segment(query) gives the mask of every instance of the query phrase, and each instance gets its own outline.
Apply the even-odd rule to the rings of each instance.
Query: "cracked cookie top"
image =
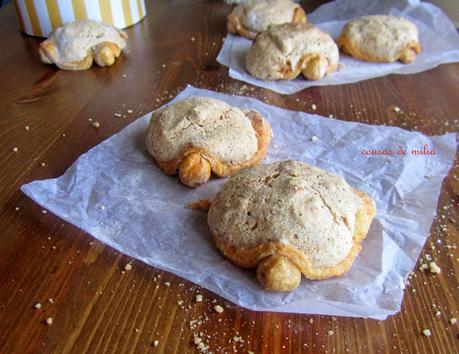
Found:
[[[253,76],[269,80],[283,79],[283,72],[285,67],[293,68],[302,67],[306,59],[317,57],[323,57],[327,62],[331,72],[337,68],[339,59],[339,51],[336,44],[330,35],[309,24],[301,24],[285,23],[285,24],[269,26],[268,30],[259,34],[247,53],[246,62],[247,69]]]
[[[120,49],[126,48],[126,40],[127,36],[124,33],[113,26],[91,20],[82,20],[68,23],[54,30],[50,35],[47,41],[55,44],[58,51],[60,60],[64,62],[70,62],[83,60],[87,56],[89,51],[99,44],[105,42],[113,43]]]
[[[153,113],[147,132],[146,139],[147,149],[158,161],[170,161],[176,159],[186,148],[201,148],[221,161],[230,164],[236,164],[250,159],[258,151],[258,142],[256,134],[251,122],[246,113],[236,107],[231,106],[222,101],[205,97],[195,97],[173,103]]]
[[[348,22],[344,27],[338,40],[351,54],[359,58],[377,61],[384,61],[391,62],[398,59],[402,50],[410,46],[419,45],[418,32],[416,25],[407,19],[401,17],[385,15],[369,15],[356,18]]]
[[[323,267],[334,266],[345,258],[350,253],[355,226],[356,211],[362,206],[362,200],[345,181],[342,177],[305,163],[290,160],[241,170],[230,178],[218,194],[209,211],[208,222],[210,229],[227,243],[238,248],[251,248],[267,242],[276,242],[287,243],[301,251],[307,256],[314,267]]]
[[[294,15],[294,10],[300,6],[293,1],[289,0],[247,0],[238,5],[234,10],[234,14],[239,17],[241,24],[248,29],[255,32],[260,32],[266,30],[270,24],[279,24],[291,22]]]

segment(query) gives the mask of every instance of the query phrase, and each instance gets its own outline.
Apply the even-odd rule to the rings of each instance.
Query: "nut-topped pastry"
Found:
[[[230,33],[239,34],[249,39],[254,39],[258,33],[266,30],[269,25],[287,23],[306,23],[306,16],[304,11],[300,5],[290,0],[246,0],[237,6],[228,16],[228,21],[227,26]]]
[[[257,268],[257,278],[265,289],[275,291],[289,291],[297,287],[301,281],[301,274],[310,279],[323,279],[341,275],[348,271],[361,249],[360,243],[365,237],[376,212],[374,202],[368,195],[349,186],[343,178],[316,167],[296,161],[285,161],[244,169],[233,175],[218,193],[208,212],[208,224],[216,244],[225,256],[237,265],[246,268]]]
[[[109,66],[113,64],[126,46],[127,37],[126,33],[112,26],[91,20],[82,20],[68,23],[54,30],[47,39],[40,44],[39,52],[42,62],[49,64],[54,64],[61,69],[70,70],[84,70],[90,68],[94,60],[100,66]]]
[[[393,62],[398,60],[404,63],[411,63],[421,51],[418,35],[418,30],[415,24],[405,18],[385,15],[373,15],[356,18],[350,21],[345,25],[338,39],[339,46],[342,51],[358,59],[373,62]]]
[[[269,26],[268,30],[259,34],[248,51],[246,58],[246,66],[248,71],[252,76],[264,80],[290,80],[295,78],[301,74],[309,80],[317,80],[337,70],[339,60],[339,51],[337,46],[330,35],[309,24],[282,24],[282,25]]]
[[[182,183],[191,187],[197,186],[207,181],[211,176],[211,172],[220,177],[227,177],[242,168],[259,163],[264,156],[272,136],[270,124],[256,110],[243,110],[229,105],[222,101],[205,97],[195,97],[173,103],[153,113],[146,134],[145,142],[147,149],[154,158],[160,168],[168,175],[174,175],[178,172]]]

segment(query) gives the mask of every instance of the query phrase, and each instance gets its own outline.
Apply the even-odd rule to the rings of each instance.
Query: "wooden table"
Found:
[[[212,352],[296,353],[303,352],[326,353],[452,353],[458,351],[458,326],[449,324],[449,317],[458,317],[458,253],[455,247],[458,235],[459,170],[457,164],[444,182],[438,208],[438,217],[424,251],[433,256],[443,271],[436,276],[415,269],[406,291],[401,312],[385,321],[289,314],[259,313],[240,308],[189,282],[136,261],[130,271],[122,272],[124,265],[131,260],[49,213],[44,214],[41,208],[21,193],[18,187],[31,180],[58,177],[84,152],[120,130],[135,119],[167,102],[188,84],[224,92],[254,96],[274,105],[309,112],[313,103],[317,105],[317,113],[354,121],[397,126],[430,134],[441,134],[459,129],[459,64],[446,65],[413,76],[393,75],[350,85],[309,88],[295,95],[285,96],[229,79],[226,68],[216,63],[215,59],[226,33],[225,17],[231,8],[220,1],[148,1],[149,18],[126,31],[130,37],[129,50],[112,68],[96,68],[82,72],[65,72],[41,63],[37,54],[38,40],[18,33],[13,7],[9,5],[0,10],[0,29],[3,44],[0,59],[0,225],[0,352],[86,353],[197,352],[192,338],[197,333]],[[225,307],[224,313],[217,315],[213,312],[214,300]],[[193,300],[198,292],[204,295],[204,302],[197,303]],[[426,327],[433,333],[430,337],[423,336],[421,332]],[[89,119],[100,122],[99,130],[93,127]],[[53,318],[52,326],[44,322],[49,316]],[[120,111],[125,117],[113,116]]]

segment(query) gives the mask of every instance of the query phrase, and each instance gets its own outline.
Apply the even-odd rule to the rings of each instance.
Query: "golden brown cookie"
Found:
[[[154,158],[160,168],[168,175],[174,175],[178,172],[182,183],[191,187],[195,187],[207,181],[211,176],[211,172],[220,177],[226,177],[244,167],[251,166],[259,163],[264,156],[272,136],[270,124],[256,110],[247,110],[243,111],[236,107],[231,106],[222,101],[204,97],[194,97],[171,104],[153,113],[146,135],[145,141],[147,149]]]
[[[126,45],[127,35],[122,31],[115,28],[115,27],[91,20],[83,20],[68,23],[54,30],[47,39],[40,44],[39,52],[42,62],[49,64],[54,64],[61,69],[68,70],[84,70],[90,68],[94,60],[100,66],[111,66],[119,56]]]
[[[349,21],[344,27],[338,39],[339,46],[342,51],[358,59],[373,62],[393,62],[398,60],[406,64],[410,63],[415,59],[417,54],[421,52],[421,48],[418,36],[418,30],[415,24],[405,18],[393,16],[381,15],[374,15],[360,17]]]
[[[246,0],[237,6],[228,16],[228,21],[227,25],[229,33],[239,34],[249,39],[254,39],[258,33],[267,30],[269,25],[287,23],[307,23],[306,14],[300,5],[290,0]]]
[[[301,74],[306,78],[310,80],[317,80],[337,70],[339,60],[339,51],[337,46],[330,35],[309,24],[283,24],[269,27],[267,31],[260,33],[255,40],[249,50],[246,57],[246,66],[248,71],[252,76],[264,80],[289,80],[294,79]]]
[[[271,164],[244,169],[233,175],[223,187],[212,203],[208,213],[208,224],[216,244],[223,254],[238,266],[246,268],[257,268],[257,278],[265,289],[275,291],[291,291],[300,284],[302,274],[309,279],[324,279],[341,275],[348,271],[361,249],[360,243],[365,237],[376,212],[374,202],[368,195],[349,186],[343,178],[313,166],[295,161],[284,161]]]

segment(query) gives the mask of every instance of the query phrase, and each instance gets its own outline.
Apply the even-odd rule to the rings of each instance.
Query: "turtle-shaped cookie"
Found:
[[[266,30],[269,25],[287,23],[307,23],[306,14],[300,5],[290,0],[246,0],[240,4],[228,15],[227,22],[228,32],[238,34],[249,39],[254,39],[258,33]]]
[[[361,249],[361,241],[365,238],[376,212],[374,202],[368,195],[349,186],[342,177],[305,163],[290,160],[243,169],[229,178],[212,203],[208,212],[208,224],[216,244],[223,254],[236,265],[246,268],[256,268],[257,278],[265,289],[273,291],[291,291],[300,285],[302,273],[307,279],[323,279],[341,275],[348,271]]]
[[[415,24],[408,20],[402,17],[383,15],[371,15],[357,18],[350,21],[345,25],[338,39],[339,46],[342,51],[358,59],[373,62],[394,62],[398,60],[407,64],[412,62],[420,52],[421,48],[418,36],[418,30]]]
[[[126,33],[112,26],[91,20],[82,20],[68,23],[55,29],[46,40],[40,44],[39,52],[42,62],[49,64],[54,64],[61,69],[68,70],[84,70],[90,68],[94,60],[100,66],[109,66],[113,64],[122,51],[126,46],[127,37]]]
[[[339,62],[339,51],[337,46],[330,35],[309,24],[297,24],[287,23],[285,24],[269,26],[268,30],[259,34],[248,51],[246,58],[246,66],[248,71],[252,76],[264,80],[289,80],[294,79],[301,74],[306,78],[310,80],[318,80],[336,70]]]
[[[194,97],[173,103],[153,113],[146,134],[145,142],[147,149],[161,169],[168,175],[174,175],[178,172],[182,183],[191,187],[197,186],[209,180],[211,172],[220,177],[227,177],[242,168],[256,164],[264,157],[272,135],[270,124],[255,110],[242,110],[219,100],[205,97]]]

